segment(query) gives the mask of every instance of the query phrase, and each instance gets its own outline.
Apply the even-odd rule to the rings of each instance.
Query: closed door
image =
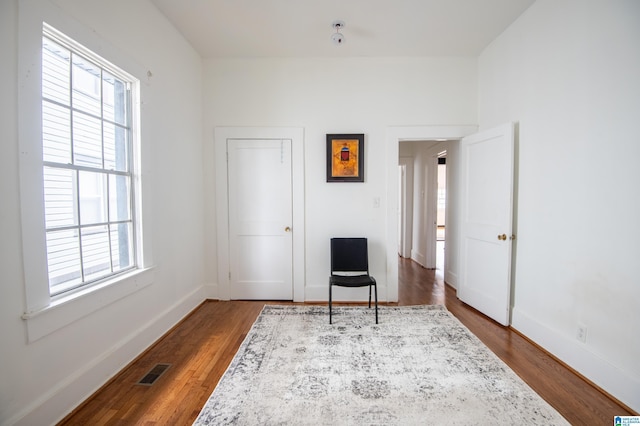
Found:
[[[291,140],[249,140],[229,139],[227,143],[228,165],[228,178],[230,273],[229,279],[231,299],[293,300],[292,259],[292,180]]]
[[[512,243],[514,132],[513,124],[510,123],[502,126],[466,137],[461,140],[461,190],[462,194],[461,211],[461,222],[460,277],[458,296],[461,300],[504,325],[509,325],[510,319],[511,264]]]

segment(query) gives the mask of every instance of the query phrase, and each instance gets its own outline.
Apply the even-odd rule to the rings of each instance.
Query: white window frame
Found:
[[[50,78],[63,77],[61,82],[70,84],[64,92],[42,97],[43,109],[47,106],[69,113],[61,122],[57,116],[55,123],[69,136],[68,155],[45,157],[43,166],[57,177],[62,173],[71,179],[68,196],[73,196],[71,206],[63,204],[65,210],[71,210],[70,214],[58,213],[56,219],[47,225],[46,235],[72,235],[72,240],[64,239],[65,243],[77,242],[77,268],[64,265],[70,256],[75,259],[73,251],[63,250],[63,262],[56,261],[58,273],[48,270],[50,293],[54,298],[112,278],[137,268],[137,250],[130,245],[128,264],[121,268],[115,264],[119,244],[114,244],[112,231],[127,224],[128,239],[135,242],[136,220],[135,185],[130,184],[133,177],[132,146],[139,142],[132,137],[132,103],[131,94],[139,83],[137,79],[95,54],[49,25],[43,24],[43,37],[70,54],[66,65],[68,74],[61,74],[57,62],[47,69]],[[82,146],[74,144],[74,130],[78,122],[89,117],[100,127],[100,148],[97,152],[93,151],[84,153],[91,162],[82,161]],[[124,115],[121,122],[116,122],[117,118],[112,118],[105,106],[105,73],[125,83]],[[119,128],[126,141],[123,167],[116,169],[107,155],[104,133],[105,125]],[[115,177],[125,178],[128,197],[122,200],[130,213],[123,217],[115,217],[111,203],[115,202],[109,187]],[[91,265],[96,263],[96,259],[91,260],[91,249],[95,257],[95,248],[89,248],[90,235],[102,235],[95,232],[98,227],[108,232],[99,249],[100,269],[92,274]],[[81,84],[84,74],[74,65],[77,60],[88,61],[99,75],[88,81],[90,92],[85,91]],[[91,217],[86,195],[87,185],[98,192],[91,194],[90,200],[98,201],[98,216]],[[95,111],[87,111],[82,104],[82,94],[86,94],[100,107]],[[51,203],[59,205],[60,196],[51,193]],[[48,247],[48,255],[57,248]],[[42,77],[44,81],[45,72],[43,59]],[[45,199],[45,214],[53,213],[47,210]],[[50,269],[53,261],[50,257],[48,264]],[[61,186],[55,185],[55,191],[59,191]],[[96,180],[93,186],[89,176]],[[43,133],[43,150],[45,143],[45,138]],[[45,50],[43,41],[43,58]]]
[[[40,2],[35,6],[32,0],[24,0],[19,3],[19,87],[18,97],[20,158],[19,156],[24,278],[25,286],[25,308],[22,317],[26,321],[28,342],[33,342],[151,284],[153,280],[152,258],[143,230],[150,225],[147,214],[143,223],[142,200],[146,198],[140,179],[142,172],[141,152],[142,148],[140,114],[142,84],[132,84],[132,168],[136,210],[134,221],[136,225],[134,248],[136,252],[137,268],[131,271],[80,289],[54,297],[50,296],[47,266],[44,209],[42,138],[42,41],[44,25],[49,25],[110,63],[116,64],[140,82],[145,73],[137,63],[99,37],[96,32],[89,29],[59,11],[55,6]]]

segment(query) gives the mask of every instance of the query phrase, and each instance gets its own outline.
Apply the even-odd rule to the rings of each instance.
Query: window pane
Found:
[[[131,219],[131,215],[130,202],[131,198],[130,193],[130,179],[128,176],[116,175],[111,175],[109,178],[109,215],[110,221],[122,221]]]
[[[42,97],[48,99],[64,104],[63,105],[69,106],[70,90],[70,52],[56,43],[46,38],[43,38],[42,63],[43,70],[42,81]]]
[[[87,225],[103,223],[107,222],[107,204],[106,175],[103,173],[99,173],[84,171],[80,171],[78,180],[80,203],[80,225]]]
[[[81,230],[82,234],[82,252],[85,280],[86,281],[96,280],[105,276],[111,274],[111,261],[108,230],[107,226],[95,226],[97,227],[84,228]]]
[[[66,230],[62,231],[51,231],[46,234],[49,281],[50,291],[52,295],[74,287],[82,282],[80,258],[79,241],[77,230]]]
[[[128,133],[126,129],[117,125],[106,123],[104,123],[104,149],[105,163],[104,168],[108,170],[127,171],[129,170],[129,161]]]
[[[131,173],[131,93],[132,80],[123,80],[124,73],[44,25],[42,50],[42,131],[44,200],[50,295],[56,295],[108,277],[118,272],[135,267],[134,229],[133,180]]]
[[[73,115],[74,163],[74,164],[79,165],[102,168],[102,126],[100,120],[76,111]]]
[[[43,134],[43,160],[65,164],[71,164],[71,155],[70,112],[67,108],[45,101],[43,104],[42,130]]]
[[[113,256],[113,271],[116,272],[134,266],[133,255],[133,238],[132,223],[123,223],[119,224],[115,224],[111,226],[111,244]]]
[[[101,105],[100,96],[101,86],[101,72],[100,67],[77,55],[73,55],[73,66],[72,70],[73,76],[73,108],[101,117]]]
[[[47,229],[77,225],[77,220],[75,195],[76,181],[75,183],[76,172],[71,170],[55,168],[44,167],[43,171],[44,177],[45,220]]]
[[[103,72],[103,115],[104,119],[123,125],[126,123],[127,111],[127,87],[126,83],[107,72]]]

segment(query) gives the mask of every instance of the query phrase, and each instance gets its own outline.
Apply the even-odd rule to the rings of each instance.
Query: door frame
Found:
[[[404,167],[404,174],[403,178],[404,182],[400,182],[398,199],[400,212],[399,211],[400,221],[398,227],[400,233],[399,238],[400,243],[398,249],[400,256],[407,258],[411,257],[412,236],[413,228],[413,194],[414,188],[413,157],[400,157],[398,167]]]
[[[217,274],[218,282],[218,299],[223,300],[230,300],[230,284],[229,275],[230,271],[229,224],[228,175],[227,150],[227,139],[252,139],[291,140],[292,180],[292,232],[293,256],[292,260],[293,302],[304,302],[305,280],[304,261],[305,257],[304,236],[305,231],[304,214],[304,132],[303,128],[288,127],[215,127],[214,132],[216,211]]]
[[[444,139],[457,140],[476,132],[479,126],[473,125],[461,125],[459,126],[391,126],[386,128],[387,188],[387,239],[386,243],[387,267],[387,302],[398,302],[398,255],[397,251],[398,243],[398,216],[397,212],[398,200],[398,187],[399,141],[418,141]]]

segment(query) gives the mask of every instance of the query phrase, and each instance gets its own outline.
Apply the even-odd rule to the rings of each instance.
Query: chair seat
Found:
[[[366,286],[375,285],[376,282],[374,278],[368,275],[349,276],[333,275],[330,278],[330,285],[334,285],[346,287],[361,287]]]

